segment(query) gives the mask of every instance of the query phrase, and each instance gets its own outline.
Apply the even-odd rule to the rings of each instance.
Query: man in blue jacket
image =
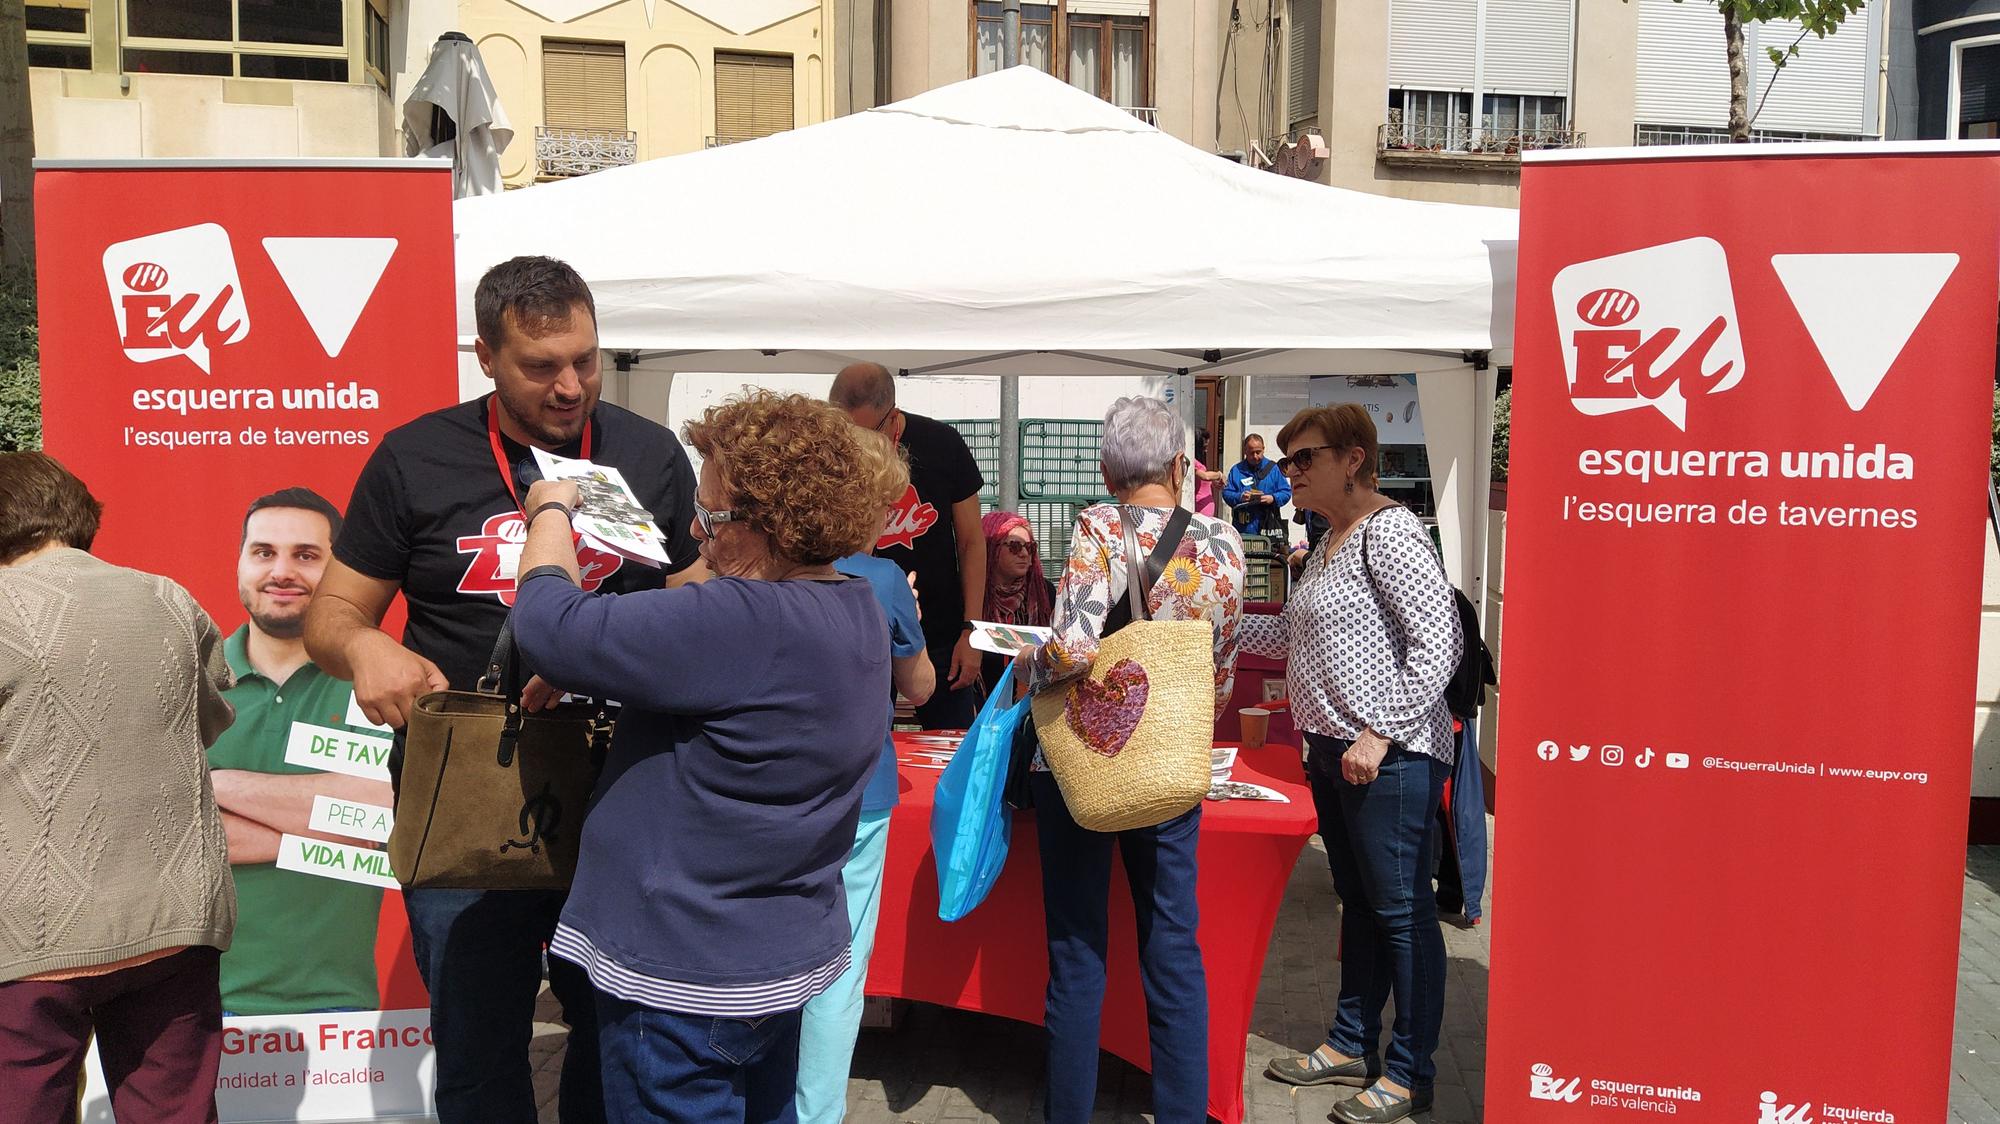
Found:
[[[1233,509],[1233,521],[1239,533],[1268,535],[1284,539],[1286,532],[1282,509],[1291,499],[1291,485],[1276,463],[1265,458],[1263,437],[1253,434],[1244,439],[1243,458],[1227,474],[1222,491],[1223,500]]]

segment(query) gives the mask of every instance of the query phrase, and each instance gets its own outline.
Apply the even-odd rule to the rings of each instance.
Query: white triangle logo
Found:
[[[1959,255],[1946,253],[1773,255],[1773,266],[1851,410],[1858,412],[1865,408],[1959,262]]]
[[[339,356],[363,310],[372,296],[399,242],[393,238],[309,237],[269,237],[262,244],[329,358]]]

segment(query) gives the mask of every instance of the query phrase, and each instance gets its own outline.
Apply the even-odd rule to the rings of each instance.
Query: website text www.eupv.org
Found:
[[[1710,755],[1702,759],[1703,768],[1735,772],[1830,777],[1876,781],[1928,783],[1928,771],[1906,770],[1866,769],[1793,761],[1748,761]]]

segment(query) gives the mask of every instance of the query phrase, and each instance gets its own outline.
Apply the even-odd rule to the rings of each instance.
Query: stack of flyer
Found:
[[[581,459],[562,458],[536,448],[535,455],[544,479],[575,481],[581,493],[581,504],[573,518],[573,528],[595,547],[647,565],[662,567],[669,561],[664,545],[666,536],[655,523],[653,514],[640,503],[618,469]]]

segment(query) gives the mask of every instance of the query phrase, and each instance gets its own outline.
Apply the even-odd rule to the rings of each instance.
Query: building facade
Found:
[[[2000,0],[1917,0],[1897,6],[1900,13],[1892,20],[1890,94],[1911,107],[1897,118],[1901,128],[1891,135],[1901,139],[2000,139]]]
[[[392,74],[391,21],[398,7],[389,0],[29,0],[26,11],[31,92],[38,154],[45,157],[294,157],[379,156],[397,152],[390,100]]]
[[[510,187],[753,138],[828,118],[835,98],[827,48],[836,0],[124,0],[32,0],[27,7],[30,73],[38,154],[47,157],[316,157],[401,155],[401,104],[426,65],[438,35],[463,31],[479,46],[516,133],[501,160]]]
[[[1517,203],[1520,153],[1540,148],[1701,142],[1726,139],[1728,80],[1720,17],[1711,4],[1666,0],[1185,0],[1061,0],[1024,5],[1019,58],[1134,112],[1196,147],[1329,184],[1410,198],[1507,206]],[[1750,27],[1746,45],[1758,134],[1767,139],[1863,139],[1884,135],[1885,2],[1875,0],[1824,41],[1782,22]],[[997,67],[1001,56],[1000,4],[978,0],[855,0],[856,15],[838,30],[845,54],[868,57],[869,81],[855,86],[884,96],[852,100],[853,108],[922,92]],[[1796,44],[1800,51],[1779,73],[1763,52]]]
[[[993,0],[126,0],[35,0],[27,6],[38,150],[49,156],[360,156],[400,152],[400,106],[442,32],[463,31],[479,46],[516,132],[502,162],[507,184],[517,186],[759,136],[909,96],[997,68],[1004,57],[1001,5]],[[1520,153],[1537,148],[1719,140],[1727,120],[1727,79],[1719,18],[1708,3],[1632,0],[1057,0],[1023,4],[1018,57],[1207,151],[1335,185],[1419,199],[1504,205],[1516,202]],[[2000,128],[2000,94],[1988,109],[1987,72],[2000,79],[2000,0],[1875,1],[1825,41],[1780,24],[1751,26],[1747,45],[1758,134],[1774,139],[1987,135]],[[1763,52],[1797,43],[1801,53],[1779,73]]]
[[[397,89],[398,100],[424,68],[431,45],[443,31],[461,31],[477,44],[515,131],[514,139],[502,155],[502,175],[510,188],[750,139],[829,118],[835,97],[828,50],[835,0],[409,0],[408,26]]]

